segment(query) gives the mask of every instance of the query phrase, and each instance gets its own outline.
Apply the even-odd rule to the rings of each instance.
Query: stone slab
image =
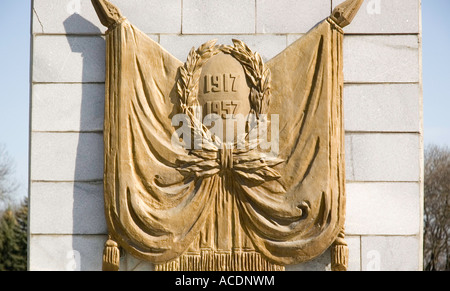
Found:
[[[420,106],[421,94],[419,84],[348,84],[344,86],[344,107],[345,127],[346,131],[369,132],[421,132],[421,120],[420,122],[421,110]]]
[[[281,1],[265,0],[257,0],[256,7],[257,5],[257,33],[306,33],[317,24],[329,16],[331,11],[331,0],[317,0],[313,1],[307,0],[285,0]]]
[[[416,182],[420,180],[420,157],[421,147],[419,134],[397,133],[352,133],[346,135],[346,177],[347,181],[368,182],[372,181],[385,182]]]
[[[73,236],[69,235],[30,235],[29,271],[101,271],[102,267],[102,260],[103,246],[108,236],[86,235]]]
[[[419,41],[418,36],[414,35],[347,35],[344,39],[344,81],[350,83],[417,83],[420,81],[419,50]]]
[[[369,236],[365,237],[362,237],[361,245],[362,253],[362,271],[421,271],[422,269],[419,262],[421,254],[419,239],[417,237],[399,236]]]
[[[32,131],[49,131],[53,132],[58,131],[70,131],[74,132],[83,131],[103,131],[105,88],[104,84],[34,84],[32,90]]]
[[[102,182],[92,183],[40,183],[33,182],[31,185],[31,191],[33,194],[30,205],[30,232],[33,234],[107,234],[107,229],[104,214],[103,185]]]
[[[97,36],[61,36],[43,35],[34,37],[32,78],[33,82],[55,83],[92,82],[105,82],[105,41],[103,37]]]
[[[255,33],[255,0],[210,0],[206,1],[200,0],[183,0],[183,7],[182,34],[246,34]]]
[[[350,235],[418,235],[420,228],[420,218],[421,214],[420,207],[420,187],[419,183],[347,183],[346,189],[347,197],[346,226],[346,233]]]
[[[31,181],[103,181],[103,135],[96,133],[35,133],[31,136],[32,140],[31,145]]]

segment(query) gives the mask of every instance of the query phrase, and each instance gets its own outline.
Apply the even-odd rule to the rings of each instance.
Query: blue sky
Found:
[[[450,83],[450,29],[448,21],[448,15],[450,12],[450,0],[422,0],[423,65],[424,114],[424,128],[425,144],[432,143],[450,146],[450,91],[448,86]]]
[[[25,0],[1,0],[0,7],[0,25],[1,29],[0,52],[0,144],[4,144],[11,157],[15,160],[15,178],[20,183],[20,187],[17,192],[17,198],[26,197],[28,184],[28,151],[29,129],[29,92],[30,50],[30,13],[31,1]]]
[[[2,0],[0,6],[0,25],[2,29],[0,47],[0,143],[5,145],[10,155],[15,160],[15,178],[21,186],[16,195],[17,199],[27,196],[28,177],[29,110],[30,29],[30,11],[31,1],[23,0]],[[450,30],[447,18],[450,11],[450,0],[422,0],[423,52],[424,113],[425,144],[432,143],[450,146],[450,91],[447,87],[450,83]]]

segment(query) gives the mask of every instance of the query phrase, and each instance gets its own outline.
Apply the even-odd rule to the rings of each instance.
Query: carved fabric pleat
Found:
[[[170,119],[180,112],[176,86],[178,70],[183,64],[125,19],[107,32],[107,63],[105,125],[104,131],[105,147],[105,211],[110,236],[122,247],[136,257],[155,263],[159,270],[282,270],[281,266],[307,261],[321,254],[331,245],[344,225],[345,210],[343,129],[342,122],[342,30],[327,19],[266,64],[272,73],[272,99],[267,114],[280,114],[280,153],[277,160],[264,161],[258,153],[229,151],[225,148],[210,152],[200,150],[190,152],[171,144],[172,136],[175,130]]]

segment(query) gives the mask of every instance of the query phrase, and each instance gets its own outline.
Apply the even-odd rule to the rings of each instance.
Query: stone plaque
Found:
[[[103,270],[119,270],[119,246],[137,258],[155,263],[156,270],[205,271],[253,271],[284,270],[284,266],[312,260],[332,246],[332,270],[346,270],[348,261],[348,249],[344,239],[345,203],[344,131],[343,122],[343,80],[342,57],[343,27],[349,24],[362,4],[362,0],[349,0],[338,6],[329,17],[269,62],[264,63],[260,55],[238,40],[233,40],[233,45],[219,45],[213,40],[191,50],[184,64],[127,21],[115,6],[105,0],[92,0],[102,24],[107,25],[106,100],[104,135],[105,157],[105,210],[109,234],[103,257]]]

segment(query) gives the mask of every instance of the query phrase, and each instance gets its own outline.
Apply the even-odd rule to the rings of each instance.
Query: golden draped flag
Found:
[[[334,243],[332,264],[334,270],[346,270],[348,250],[344,239],[345,203],[345,171],[344,160],[342,27],[354,16],[362,1],[346,1],[332,15],[267,63],[242,42],[234,39],[234,46],[218,45],[213,40],[190,52],[184,64],[131,24],[109,2],[92,0],[101,20],[109,29],[106,34],[107,51],[105,123],[104,127],[105,171],[104,179],[105,209],[109,238],[104,250],[104,270],[118,270],[118,245],[137,258],[153,262],[158,270],[204,271],[283,270],[285,265],[301,263],[319,256]],[[195,111],[198,106],[204,111],[225,115],[239,113],[252,115],[254,122],[247,123],[243,136],[233,136],[248,146],[239,147],[212,133]],[[278,144],[275,156],[259,149],[259,139],[250,137],[255,125],[270,124],[266,116],[277,116],[274,141]],[[179,132],[178,124],[173,124],[173,117],[183,113],[192,135]],[[175,138],[189,140],[195,147],[187,148],[173,143]]]

